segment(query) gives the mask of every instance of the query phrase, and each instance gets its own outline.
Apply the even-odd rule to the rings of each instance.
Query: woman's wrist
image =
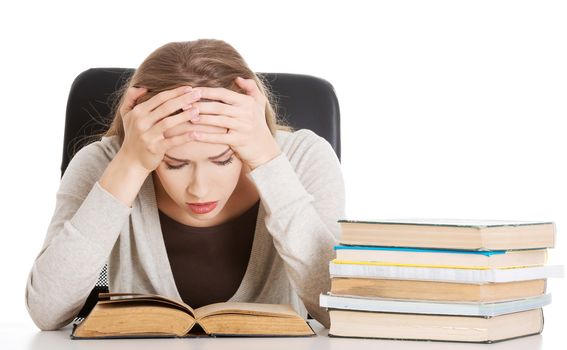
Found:
[[[254,164],[249,164],[250,169],[253,170],[262,165],[270,161],[280,155],[282,152],[277,144],[274,141],[274,147],[261,159],[256,163]]]
[[[134,200],[147,177],[151,172],[142,167],[122,152],[118,150],[118,152],[109,164],[100,179],[99,184],[108,192],[128,206],[131,207]]]

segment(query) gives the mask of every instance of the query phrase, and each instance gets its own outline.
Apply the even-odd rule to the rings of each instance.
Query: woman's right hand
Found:
[[[146,88],[131,87],[127,90],[124,102],[120,107],[125,135],[124,140],[119,152],[135,166],[139,166],[141,170],[150,173],[158,167],[168,149],[194,140],[190,132],[193,124],[187,122],[199,114],[198,110],[190,105],[200,99],[199,91],[191,91],[191,86],[182,86],[177,88],[160,92],[146,101],[137,104],[137,100],[147,92]],[[175,126],[185,129],[184,133],[169,137],[164,137],[164,132]],[[182,108],[183,112],[170,116]]]

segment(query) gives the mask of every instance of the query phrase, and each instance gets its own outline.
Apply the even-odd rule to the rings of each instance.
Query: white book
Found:
[[[331,260],[330,265],[330,277],[348,277],[390,279],[418,280],[476,284],[481,284],[495,282],[508,282],[563,277],[563,265],[552,265],[520,268],[498,269],[469,269],[447,268],[412,267],[398,266],[367,265],[363,264],[347,264],[335,263]]]
[[[491,317],[518,312],[540,308],[551,303],[551,294],[546,294],[539,296],[510,301],[491,303],[446,303],[418,301],[405,301],[393,299],[363,298],[320,294],[320,306],[332,309],[339,309],[378,312],[409,313],[414,314],[456,315],[465,316],[474,316]]]

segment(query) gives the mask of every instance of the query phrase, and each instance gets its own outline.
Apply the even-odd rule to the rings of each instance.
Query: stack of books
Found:
[[[406,219],[379,221],[339,220],[342,230],[339,245],[335,247],[336,257],[330,263],[331,291],[320,295],[320,305],[329,311],[331,322],[328,336],[396,339],[474,342],[493,342],[541,333],[543,329],[543,306],[551,303],[551,295],[546,293],[547,278],[563,276],[563,266],[546,265],[548,248],[555,247],[555,223],[548,222],[424,219]]]

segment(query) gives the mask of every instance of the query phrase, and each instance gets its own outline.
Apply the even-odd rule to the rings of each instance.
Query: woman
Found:
[[[194,307],[222,301],[237,301],[291,304],[304,318],[309,314],[328,328],[330,324],[328,312],[319,306],[319,294],[330,290],[328,262],[333,259],[340,228],[337,220],[344,215],[344,185],[339,162],[330,144],[308,129],[293,130],[278,124],[268,90],[233,47],[222,40],[203,40],[169,43],[154,51],[139,67],[124,88],[111,126],[101,139],[80,149],[68,165],[57,193],[56,207],[42,248],[29,274],[26,289],[26,306],[33,321],[42,330],[58,329],[71,323],[97,281],[101,268],[108,263],[109,291],[160,294],[183,301]]]

